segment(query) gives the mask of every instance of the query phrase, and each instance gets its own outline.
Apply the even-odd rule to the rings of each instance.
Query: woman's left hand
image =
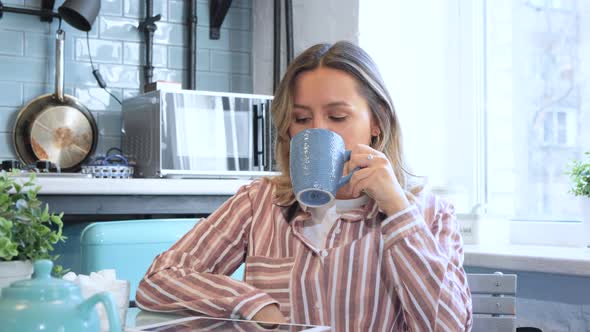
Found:
[[[348,164],[348,170],[349,172],[355,168],[360,167],[351,178],[349,186],[350,190],[349,194],[358,198],[363,191],[375,200],[381,210],[389,216],[394,214],[410,206],[408,199],[396,176],[391,164],[385,155],[381,152],[374,149],[367,145],[360,144],[351,149],[351,158]]]

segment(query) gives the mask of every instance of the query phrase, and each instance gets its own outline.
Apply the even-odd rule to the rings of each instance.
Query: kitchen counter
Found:
[[[42,188],[40,192],[41,195],[225,195],[223,196],[232,195],[243,185],[250,183],[253,180],[223,179],[105,179],[83,178],[48,178],[38,177],[37,182]]]
[[[42,188],[39,195],[41,199],[49,204],[51,210],[71,215],[182,214],[209,214],[238,191],[240,187],[251,182],[251,179],[103,179],[81,178],[48,178],[38,177],[37,182]],[[465,245],[465,265],[492,268],[503,270],[507,269],[581,276],[590,276],[590,249],[559,247],[520,245],[508,244],[507,234],[503,234],[504,241],[496,241],[502,236],[495,234],[493,243],[483,243],[479,245]]]
[[[212,212],[236,192],[242,186],[253,181],[248,179],[105,179],[83,178],[52,178],[38,177],[37,182],[42,188],[39,194],[40,198],[50,206],[50,210],[68,215],[125,215],[140,214],[144,215],[163,214],[208,214]]]

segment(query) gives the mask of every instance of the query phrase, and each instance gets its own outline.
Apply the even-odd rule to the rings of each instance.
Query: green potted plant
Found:
[[[62,234],[63,223],[62,218],[63,214],[50,213],[47,204],[43,205],[37,195],[40,189],[35,183],[35,175],[31,174],[28,178],[15,177],[3,170],[0,174],[0,288],[5,287],[13,281],[29,278],[32,272],[32,262],[39,259],[51,259],[55,260],[58,256],[52,256],[53,245],[66,239]],[[54,272],[61,273],[61,267],[57,267]]]
[[[567,173],[569,175],[572,182],[572,186],[569,192],[576,196],[580,197],[580,201],[582,214],[582,220],[584,225],[586,245],[590,245],[590,152],[585,152],[586,158],[585,160],[574,160],[569,166]]]

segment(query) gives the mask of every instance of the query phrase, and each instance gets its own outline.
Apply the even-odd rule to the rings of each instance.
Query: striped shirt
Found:
[[[471,327],[471,299],[464,270],[462,242],[452,206],[431,194],[422,194],[414,205],[389,217],[381,213],[373,200],[354,211],[341,215],[329,231],[325,249],[317,250],[302,234],[302,224],[311,217],[307,212],[278,205],[274,200],[274,184],[262,178],[243,187],[209,217],[199,223],[167,251],[157,256],[138,287],[136,301],[142,309],[157,311],[171,311],[188,310],[212,316],[250,319],[264,306],[275,303],[290,322],[306,324],[329,325],[337,331],[468,331]],[[229,276],[245,261],[245,282],[236,281]]]

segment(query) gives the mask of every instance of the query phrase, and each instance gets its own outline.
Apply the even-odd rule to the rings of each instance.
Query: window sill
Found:
[[[585,241],[582,223],[534,222],[526,222],[510,221],[504,218],[495,218],[488,216],[458,215],[464,241],[465,266],[481,267],[502,270],[511,270],[569,275],[590,277],[590,249],[583,245]]]
[[[464,265],[478,267],[491,268],[501,270],[510,270],[571,275],[577,276],[590,277],[590,248],[580,248],[534,245],[496,244],[489,244],[469,245],[464,245],[465,256]]]

